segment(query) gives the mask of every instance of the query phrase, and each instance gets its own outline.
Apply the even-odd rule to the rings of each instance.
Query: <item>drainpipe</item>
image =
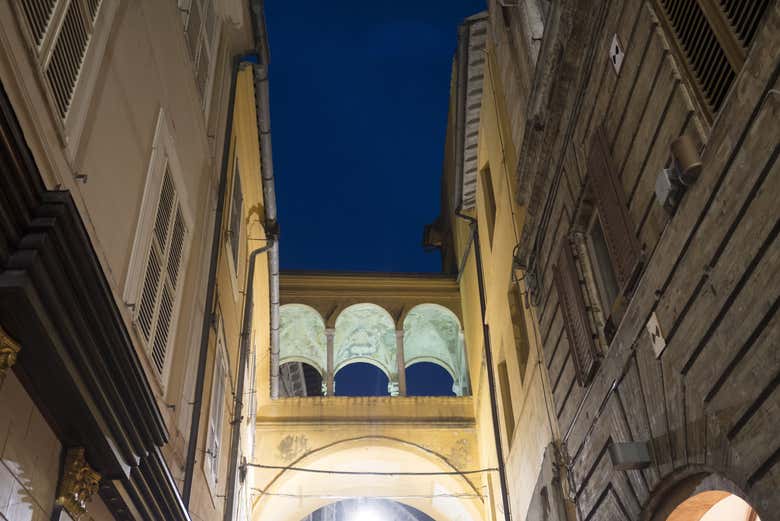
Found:
[[[245,393],[245,374],[250,352],[250,342],[252,326],[253,297],[256,260],[259,255],[273,250],[276,245],[276,237],[270,237],[266,245],[252,251],[249,256],[247,282],[244,302],[243,323],[240,341],[240,346],[234,406],[234,415],[231,424],[231,435],[229,456],[228,460],[230,469],[227,477],[226,492],[226,501],[224,513],[224,521],[230,521],[234,520],[236,500],[236,482],[239,469],[238,454],[239,450],[243,408],[243,397]]]
[[[457,91],[456,126],[458,133],[456,144],[456,181],[455,185],[457,206],[455,211],[455,215],[468,222],[475,255],[477,277],[483,335],[484,355],[486,366],[491,413],[497,457],[497,464],[502,494],[502,503],[505,521],[511,521],[511,514],[508,495],[508,488],[499,423],[495,376],[489,330],[489,326],[485,323],[486,307],[485,289],[482,259],[477,220],[473,217],[463,213],[462,206],[462,183],[464,172],[464,157],[466,86],[468,68],[469,24],[463,24],[458,28],[459,34],[457,56],[457,62],[458,66],[456,87]]]
[[[236,82],[241,58],[235,57],[232,70],[226,128],[226,134],[223,149],[223,157],[217,199],[217,205],[212,236],[212,241],[206,299],[203,318],[195,388],[193,398],[193,405],[185,469],[182,497],[185,507],[189,508],[196,460],[199,429],[202,410],[203,394],[208,350],[209,332],[212,322],[210,318],[214,305],[215,283],[219,250],[221,239],[222,218],[224,210],[229,149],[231,140],[233,122]]]
[[[264,0],[252,0],[251,6],[253,26],[259,62],[255,67],[255,86],[257,122],[260,135],[260,145],[263,187],[265,206],[266,229],[273,235],[278,235],[277,209],[276,204],[274,176],[272,157],[268,74],[269,54],[264,9]],[[270,298],[270,394],[272,399],[278,398],[279,394],[279,309],[280,305],[279,284],[279,255],[277,242],[269,252]]]

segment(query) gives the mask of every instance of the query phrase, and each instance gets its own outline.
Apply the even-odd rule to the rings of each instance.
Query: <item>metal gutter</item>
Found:
[[[278,239],[278,227],[274,175],[272,155],[268,74],[269,50],[264,11],[264,0],[252,0],[251,5],[253,27],[259,62],[254,69],[257,122],[260,135],[260,148],[266,227],[266,233]],[[270,326],[270,393],[272,400],[279,397],[279,309],[280,305],[279,284],[279,261],[278,240],[276,240],[273,247],[269,252],[269,262]]]
[[[235,99],[236,81],[239,70],[240,58],[235,56],[232,70],[226,128],[226,135],[223,147],[223,157],[217,199],[217,205],[212,236],[212,241],[204,316],[202,323],[201,340],[198,362],[195,388],[193,396],[193,405],[189,438],[185,465],[184,482],[182,492],[182,498],[185,506],[189,508],[193,481],[195,464],[197,457],[197,446],[202,406],[209,338],[209,332],[212,322],[210,318],[214,305],[216,271],[219,254],[219,247],[221,240],[222,216],[224,211],[229,151],[232,131]]]

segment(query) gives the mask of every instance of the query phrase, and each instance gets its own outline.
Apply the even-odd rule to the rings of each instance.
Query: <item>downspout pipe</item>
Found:
[[[254,68],[257,123],[260,137],[261,169],[265,208],[266,229],[272,236],[278,236],[278,224],[273,163],[272,158],[269,89],[268,77],[269,51],[263,0],[251,0],[251,6],[253,27],[255,38],[255,45],[258,55],[258,63]],[[279,315],[280,308],[278,240],[269,252],[269,265],[270,323],[270,395],[273,400],[279,397]]]
[[[468,223],[471,236],[469,244],[473,244],[475,257],[483,336],[483,342],[492,420],[497,457],[497,464],[502,495],[502,504],[505,521],[511,521],[512,517],[509,503],[508,488],[501,436],[493,359],[489,328],[485,321],[486,315],[486,300],[482,258],[479,235],[476,218],[463,213],[462,186],[464,171],[466,94],[466,85],[468,69],[469,26],[466,22],[460,26],[457,53],[457,63],[458,67],[456,89],[457,102],[456,109],[456,126],[458,135],[456,141],[456,172],[455,195],[456,208],[455,215]]]
[[[265,246],[255,249],[249,254],[248,263],[248,270],[242,322],[242,326],[234,403],[234,413],[231,422],[231,435],[229,457],[230,465],[226,485],[226,502],[224,512],[224,521],[231,521],[235,519],[236,493],[236,484],[239,467],[238,456],[240,445],[241,426],[243,417],[243,399],[245,391],[246,370],[248,363],[251,346],[252,320],[255,271],[258,255],[274,250],[276,243],[276,238],[271,236]]]
[[[202,413],[203,397],[209,339],[209,331],[212,324],[211,315],[213,311],[216,285],[215,283],[219,253],[219,247],[222,237],[222,221],[224,210],[227,179],[227,172],[229,164],[229,153],[233,123],[236,83],[241,59],[237,56],[233,62],[226,123],[226,134],[223,147],[222,161],[212,239],[208,279],[199,353],[188,444],[186,459],[182,497],[185,506],[189,509],[196,459],[200,421]]]

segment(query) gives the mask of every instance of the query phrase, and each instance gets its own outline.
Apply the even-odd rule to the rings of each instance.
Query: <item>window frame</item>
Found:
[[[226,221],[224,224],[226,230],[224,244],[225,242],[225,254],[227,258],[227,263],[229,267],[231,285],[233,293],[234,302],[238,302],[240,298],[240,287],[239,278],[241,273],[242,263],[241,261],[242,245],[245,241],[246,226],[244,226],[244,192],[240,174],[239,161],[238,153],[234,153],[233,164],[230,180],[230,191],[224,195],[229,198],[226,205],[228,211],[224,217]],[[238,195],[241,206],[238,215],[238,221],[239,228],[238,233],[234,235],[234,231],[230,229],[233,224],[232,222],[234,206],[237,202],[234,198],[237,185],[239,189]],[[237,248],[234,256],[232,242],[235,235]]]

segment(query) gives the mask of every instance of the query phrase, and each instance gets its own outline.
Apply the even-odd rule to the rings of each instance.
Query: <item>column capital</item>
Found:
[[[325,333],[326,337],[331,337],[331,338],[335,336],[335,328],[325,328]]]
[[[101,477],[86,461],[84,448],[68,448],[57,494],[56,504],[62,507],[75,521],[79,521],[86,513],[86,504],[97,491]]]
[[[3,382],[7,371],[16,363],[18,355],[21,349],[20,343],[16,342],[0,325],[0,386]]]

